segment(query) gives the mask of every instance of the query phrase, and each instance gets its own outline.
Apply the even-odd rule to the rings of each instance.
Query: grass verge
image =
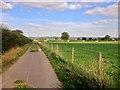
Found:
[[[32,44],[27,44],[22,47],[16,47],[11,49],[4,54],[2,56],[2,72],[3,72],[8,68],[15,63],[15,60],[16,62],[18,58],[23,55],[30,46]]]
[[[37,43],[33,43],[31,48],[31,52],[38,52],[39,51],[38,44]]]
[[[51,51],[47,48],[41,45],[39,45],[49,59],[51,64],[53,67],[59,79],[62,83],[62,86],[61,87],[65,89],[72,88],[76,88],[87,89],[85,88],[89,89],[98,88],[103,88],[107,87],[107,85],[105,81],[101,80],[100,80],[95,76],[91,74],[86,72],[81,68],[79,68],[72,64],[68,62],[67,62],[63,59],[61,57],[57,56],[56,55],[55,53]]]

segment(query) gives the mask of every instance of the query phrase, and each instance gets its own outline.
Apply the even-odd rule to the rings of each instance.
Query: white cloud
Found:
[[[65,1],[72,2],[115,2],[119,0],[9,0],[7,1],[18,2],[67,2]]]
[[[39,8],[43,8],[51,10],[63,10],[67,9],[74,10],[78,9],[82,7],[80,3],[76,3],[70,4],[66,2],[36,2],[38,3],[34,2],[23,2],[19,3],[19,2],[16,4],[22,5],[26,7],[32,7]]]
[[[81,2],[103,2],[107,0],[105,0],[81,0]]]
[[[102,20],[96,21],[92,24],[99,24],[97,25],[102,24],[112,24],[116,23],[117,24],[118,23],[118,19],[110,19],[108,20],[107,18],[106,20]]]
[[[21,5],[28,7],[44,8],[46,9],[55,10],[62,10],[67,9],[74,10],[79,9],[83,7],[90,7],[89,3],[90,5],[91,1],[92,3],[97,2],[97,3],[107,1],[111,1],[109,0],[88,0],[90,1],[86,0],[75,0],[77,1],[73,0],[74,1],[70,0],[9,0],[9,2],[13,2],[18,4]],[[72,2],[72,4],[71,4],[67,2]],[[76,2],[78,3],[75,3]]]
[[[77,1],[86,2],[118,2],[120,0],[79,0]],[[73,1],[74,1],[75,0],[73,0]]]
[[[106,7],[97,7],[93,9],[86,11],[85,14],[92,15],[100,15],[107,16],[118,17],[118,4],[114,4],[110,5]]]
[[[31,35],[36,36],[60,36],[61,33],[65,31],[69,32],[71,36],[82,36],[80,37],[87,36],[103,36],[107,34],[110,34],[112,36],[117,36],[118,32],[117,30],[117,26],[115,25],[110,26],[105,24],[96,25],[91,23],[83,23],[67,22],[51,22],[53,23],[49,23],[44,25],[38,25],[42,27],[35,28],[37,27],[33,28],[33,26],[30,27],[29,25],[29,28],[23,28],[26,30],[24,30],[26,35],[29,36],[33,36]],[[27,31],[28,30],[30,31]]]
[[[78,23],[72,22],[53,22],[48,24],[52,25],[78,25]]]
[[[40,28],[41,26],[42,25],[31,23],[24,23],[24,26],[26,26],[30,28]]]
[[[10,15],[6,13],[2,13],[1,11],[0,16],[0,21],[3,21],[4,18],[8,18],[9,16]]]
[[[0,27],[9,26],[13,24],[14,23],[6,22],[0,22]]]
[[[65,2],[69,0],[10,0],[8,1],[15,2]]]
[[[0,8],[1,10],[12,9],[13,7],[10,3],[6,3],[2,0],[0,0]]]
[[[91,4],[92,3],[96,3],[110,1],[112,0],[75,0],[77,1],[73,0],[74,1],[70,0],[45,0],[47,1],[41,0],[9,0],[11,1],[18,4],[18,5],[22,5],[26,7],[32,7],[39,8],[43,8],[51,10],[66,10],[64,9],[74,10],[79,9],[83,7],[91,7],[90,3]],[[68,2],[72,2],[73,3],[68,3]]]
[[[80,4],[70,4],[69,6],[68,4],[68,9],[73,10],[75,10],[81,8],[83,6]]]

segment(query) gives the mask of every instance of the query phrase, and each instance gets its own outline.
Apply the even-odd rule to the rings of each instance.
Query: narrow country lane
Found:
[[[2,88],[13,88],[14,86],[14,81],[19,80],[24,80],[26,83],[34,88],[58,88],[60,84],[60,82],[57,77],[49,61],[45,55],[41,50],[38,52],[30,52],[30,50],[29,50],[21,57],[20,57],[18,61],[11,67],[5,72],[2,75]]]

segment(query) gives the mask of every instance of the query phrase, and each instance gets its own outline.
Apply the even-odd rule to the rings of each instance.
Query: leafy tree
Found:
[[[107,41],[111,40],[111,37],[109,35],[105,35],[104,39]]]
[[[93,40],[90,36],[88,39],[89,41]]]
[[[82,40],[79,38],[77,38],[77,40]]]
[[[55,36],[55,40],[58,40],[60,38],[56,37]]]
[[[64,32],[60,35],[62,35],[61,38],[63,40],[68,40],[70,36],[69,36],[68,32]]]
[[[104,37],[99,39],[102,41],[106,40],[105,39]]]
[[[87,38],[85,37],[83,37],[82,40],[87,40]]]
[[[101,39],[99,36],[98,38],[99,42]]]

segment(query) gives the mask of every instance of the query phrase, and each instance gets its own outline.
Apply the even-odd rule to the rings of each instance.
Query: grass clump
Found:
[[[21,80],[16,80],[14,83],[16,84],[25,83],[25,81]]]
[[[15,83],[15,87],[13,88],[22,88],[20,89],[32,88],[32,87],[26,84],[25,81],[21,80],[17,80],[13,83]]]
[[[39,50],[38,44],[37,43],[33,43],[31,48],[31,52],[38,52]]]

